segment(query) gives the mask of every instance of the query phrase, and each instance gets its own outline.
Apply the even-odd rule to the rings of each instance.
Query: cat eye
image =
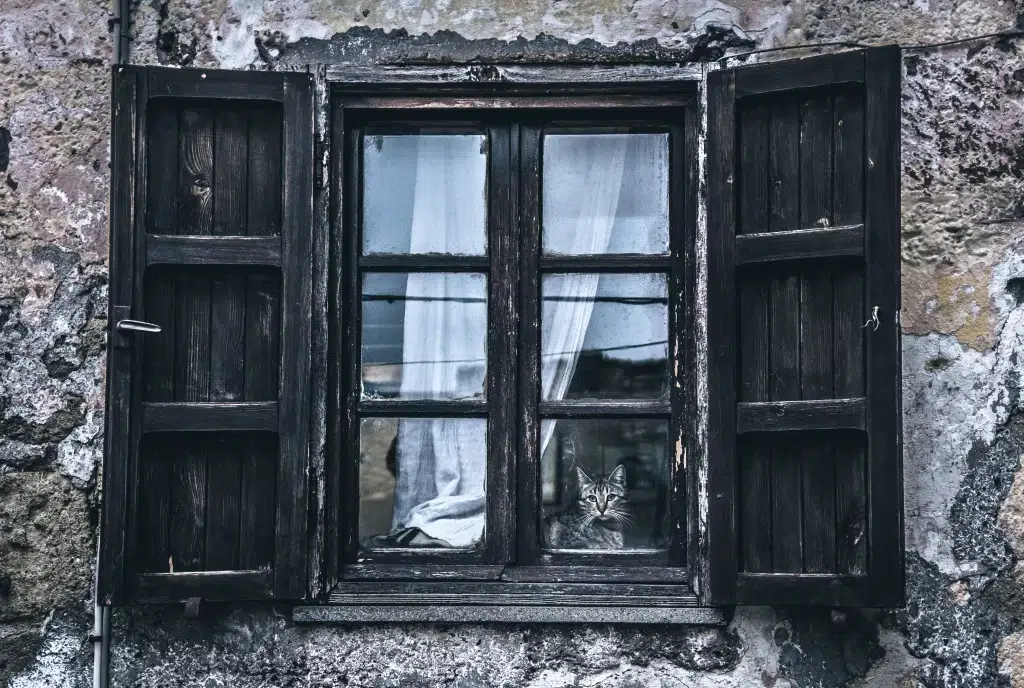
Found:
[[[594,495],[590,495],[586,498],[591,502],[596,502],[597,500],[596,496]]]
[[[618,497],[614,494],[609,494],[611,495],[608,495],[607,499],[609,502],[613,501]]]

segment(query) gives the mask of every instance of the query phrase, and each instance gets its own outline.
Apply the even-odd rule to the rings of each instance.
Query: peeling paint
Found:
[[[1022,552],[1020,419],[1024,332],[1024,60],[1021,42],[1004,41],[905,54],[903,89],[903,304],[905,468],[909,605],[905,610],[838,615],[787,609],[741,608],[727,629],[473,626],[297,627],[286,608],[205,606],[202,618],[186,622],[178,609],[117,610],[113,665],[115,685],[417,685],[804,686],[1022,686]],[[20,687],[89,685],[91,652],[80,642],[90,626],[87,604],[98,502],[106,293],[110,35],[107,3],[25,0],[0,6],[0,176],[0,484],[19,486],[0,495],[0,584],[0,678]],[[711,61],[726,51],[830,40],[913,43],[1015,28],[1024,16],[1015,3],[992,0],[906,2],[745,0],[532,1],[460,0],[282,0],[158,0],[134,5],[132,55],[140,64],[302,70],[319,63],[408,65],[452,61],[480,68],[538,62],[599,63]],[[706,314],[695,322],[696,366],[707,370]],[[708,218],[698,206],[697,254],[706,255]],[[675,458],[707,478],[707,456],[687,457],[677,449]],[[707,265],[698,260],[697,299],[707,299]],[[697,526],[705,533],[709,495],[700,493]],[[695,426],[707,438],[707,406],[699,407]],[[707,379],[698,375],[698,398],[707,399]]]

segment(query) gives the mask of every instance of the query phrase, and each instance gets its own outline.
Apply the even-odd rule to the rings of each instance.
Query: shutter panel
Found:
[[[713,604],[813,604],[843,606],[893,606],[904,596],[899,321],[899,184],[900,52],[895,46],[712,72],[708,81],[708,282],[709,418],[707,564],[697,572],[703,601]]]
[[[309,461],[313,94],[311,75],[115,67],[113,92],[112,195],[108,393],[100,595],[106,603],[208,599],[303,598],[307,587],[307,470]],[[159,325],[160,333],[124,330],[125,319]]]

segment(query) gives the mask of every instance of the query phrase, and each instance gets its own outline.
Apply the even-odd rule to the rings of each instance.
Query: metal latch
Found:
[[[114,305],[112,314],[114,325],[111,332],[114,348],[121,349],[130,347],[133,333],[151,334],[161,332],[161,327],[156,324],[128,318],[130,314],[130,307],[125,305]]]
[[[157,333],[161,333],[161,327],[155,324],[143,321],[127,319],[117,321],[116,328],[120,333],[130,332]]]

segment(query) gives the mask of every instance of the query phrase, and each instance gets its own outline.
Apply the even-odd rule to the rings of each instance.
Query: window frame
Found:
[[[421,602],[455,586],[485,586],[488,591],[479,604],[540,604],[576,608],[600,593],[621,595],[626,607],[674,606],[687,609],[697,605],[685,556],[699,536],[695,519],[696,476],[686,468],[686,457],[697,451],[694,303],[698,173],[699,99],[697,74],[661,67],[639,70],[658,79],[637,82],[609,80],[608,69],[568,68],[563,72],[574,77],[570,82],[437,84],[380,81],[383,69],[375,70],[376,82],[363,70],[328,69],[331,151],[345,151],[331,156],[330,179],[331,293],[328,360],[327,540],[342,543],[327,564],[339,582],[330,596],[331,603],[351,603],[371,592],[382,602]],[[357,528],[348,523],[356,493],[357,417],[351,404],[356,401],[358,365],[346,352],[358,351],[359,331],[351,315],[359,287],[354,262],[361,251],[361,236],[349,229],[360,222],[360,176],[354,163],[362,142],[358,133],[369,118],[376,127],[401,122],[416,126],[426,121],[465,125],[472,112],[471,126],[480,127],[480,115],[506,123],[490,130],[489,172],[496,156],[518,155],[521,150],[507,139],[532,129],[539,153],[539,121],[560,126],[655,126],[670,133],[670,248],[666,256],[614,256],[600,261],[560,257],[546,259],[547,266],[599,268],[600,272],[662,272],[669,277],[669,365],[683,372],[676,376],[671,369],[668,409],[670,460],[680,469],[678,489],[686,494],[670,508],[684,510],[672,518],[673,535],[672,562],[650,561],[650,555],[614,555],[624,566],[599,566],[601,555],[543,556],[532,539],[524,548],[524,528],[535,527],[531,518],[516,524],[514,512],[531,506],[521,486],[538,477],[520,469],[518,484],[498,482],[498,493],[516,498],[488,501],[488,512],[515,529],[513,540],[480,549],[493,556],[468,559],[464,551],[436,558],[437,551],[383,556],[371,562],[348,563],[357,549]],[[521,252],[517,216],[530,216],[528,239],[539,243],[539,215],[518,207],[522,203],[535,203],[523,178],[514,190],[502,188],[503,179],[488,178],[488,214],[499,213],[499,221],[489,221],[489,293],[493,304],[497,290],[516,299],[526,314],[531,300],[539,322],[537,252]],[[498,392],[494,346],[508,346],[508,339],[492,321],[488,327],[489,350],[488,401],[490,413],[502,416],[504,429],[489,428],[490,440],[508,443],[508,464],[523,461],[523,415],[537,414],[537,406],[517,402],[524,390],[511,395]],[[520,274],[534,274],[521,293],[508,291],[518,277],[497,275],[495,251],[514,251],[510,265],[520,264]],[[529,336],[521,323],[505,362],[518,360],[519,382],[530,379],[526,354],[514,352]],[[390,269],[424,262],[413,257],[403,260],[389,256],[364,262]],[[496,472],[489,461],[487,495],[496,494],[492,481],[517,475],[515,464]],[[517,241],[501,250],[500,234],[510,230]],[[480,258],[463,259],[462,270],[479,270]],[[651,407],[649,403],[606,404],[621,415],[624,406]],[[417,402],[387,402],[382,403],[416,411]],[[535,447],[525,465],[539,468]],[[459,265],[458,256],[434,265]],[[506,502],[509,508],[492,508],[491,502]],[[509,167],[521,171],[529,162]],[[569,596],[550,598],[551,591]],[[496,309],[489,303],[489,320]]]

